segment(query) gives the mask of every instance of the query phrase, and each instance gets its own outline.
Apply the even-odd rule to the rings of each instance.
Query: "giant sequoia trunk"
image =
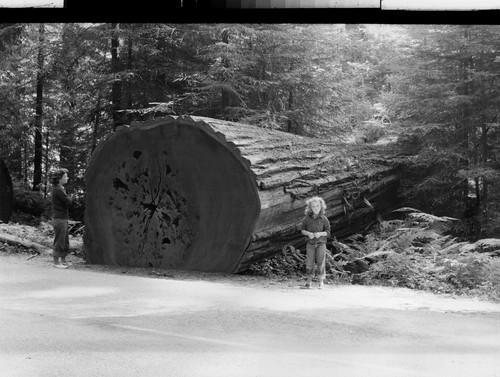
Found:
[[[7,223],[9,220],[12,213],[13,205],[13,187],[11,177],[8,169],[4,161],[0,159],[0,221]]]
[[[305,198],[315,195],[323,196],[328,206],[327,214],[332,224],[333,234],[339,236],[358,231],[374,220],[377,213],[394,208],[398,180],[392,169],[379,159],[340,143],[329,142],[243,124],[198,117],[166,118],[122,128],[99,144],[92,157],[86,173],[86,231],[84,242],[87,259],[91,263],[233,272],[242,271],[255,261],[276,254],[287,243],[301,248],[304,240],[297,228],[303,217]]]

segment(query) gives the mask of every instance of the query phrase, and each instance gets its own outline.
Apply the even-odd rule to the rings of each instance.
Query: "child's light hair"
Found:
[[[311,208],[311,204],[314,202],[319,202],[321,207],[319,215],[323,215],[325,214],[326,206],[325,200],[321,198],[316,196],[317,197],[313,197],[307,200],[306,203],[305,215],[309,215],[313,213]]]

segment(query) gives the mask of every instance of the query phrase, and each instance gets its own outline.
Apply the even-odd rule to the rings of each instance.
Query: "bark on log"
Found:
[[[331,222],[334,235],[340,236],[358,231],[376,219],[376,215],[397,207],[396,194],[399,178],[383,159],[374,157],[365,149],[358,150],[339,142],[329,142],[243,124],[198,117],[169,117],[120,129],[98,145],[86,171],[86,201],[84,248],[89,263],[234,272],[242,271],[255,261],[279,253],[287,243],[299,248],[304,245],[303,237],[298,230],[304,212],[305,198],[315,195],[323,196],[328,206],[327,215]]]
[[[4,161],[0,159],[0,221],[8,224],[13,208],[13,187],[11,177],[8,169]]]
[[[53,251],[49,248],[38,243],[11,235],[10,234],[0,233],[0,241],[11,244],[16,245],[20,245],[26,248],[33,249],[39,253],[43,253],[48,255],[52,255]]]

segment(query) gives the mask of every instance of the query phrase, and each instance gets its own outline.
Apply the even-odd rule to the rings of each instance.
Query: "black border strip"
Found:
[[[59,8],[2,8],[0,12],[0,22],[148,22],[193,23],[348,23],[413,24],[498,24],[500,20],[500,10],[458,11],[412,11],[369,9],[309,9],[226,9],[208,10],[162,9],[156,1],[153,6],[144,5],[136,9],[131,7],[109,5],[106,1],[106,8],[102,10],[102,4],[93,6],[91,2],[84,2],[88,5],[81,9]]]

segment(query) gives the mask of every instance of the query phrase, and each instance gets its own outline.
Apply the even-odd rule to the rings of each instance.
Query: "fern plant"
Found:
[[[479,253],[461,253],[464,242],[457,242],[457,239],[448,234],[458,220],[447,217],[439,217],[410,208],[403,208],[395,212],[406,213],[404,220],[394,220],[390,222],[382,222],[378,228],[378,232],[365,239],[371,239],[365,254],[362,258],[373,262],[369,270],[359,275],[359,281],[365,284],[391,285],[449,293],[458,293],[466,291],[473,291],[478,292],[488,284],[497,287],[500,280],[500,262],[496,268],[491,266],[491,256]]]
[[[405,219],[382,221],[366,235],[356,234],[341,240],[334,239],[331,243],[331,250],[327,254],[327,275],[330,280],[341,283],[354,283],[370,285],[397,286],[450,294],[467,294],[500,300],[500,258],[493,258],[487,253],[475,252],[468,242],[460,242],[449,233],[458,220],[447,217],[439,217],[409,208],[405,208],[395,212],[405,214]],[[290,245],[283,247],[282,254],[250,268],[261,274],[275,276],[282,275],[298,277],[305,277],[305,255]],[[353,272],[353,267],[366,266],[365,272]]]
[[[493,297],[500,300],[500,259],[496,258],[490,261],[484,268],[484,272],[486,276],[488,288],[490,288]]]

